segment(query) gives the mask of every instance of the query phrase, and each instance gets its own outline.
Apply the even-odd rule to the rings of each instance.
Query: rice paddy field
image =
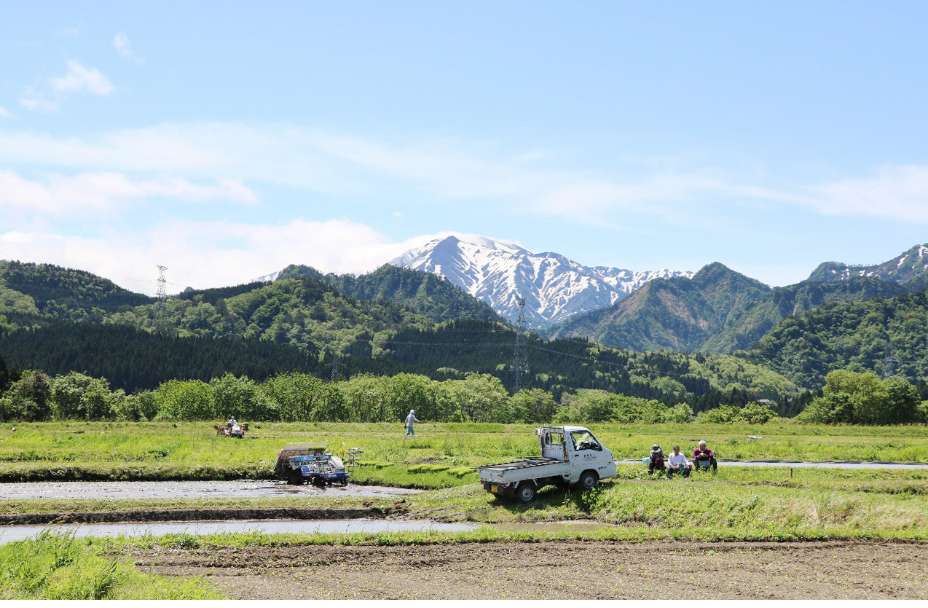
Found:
[[[650,478],[643,464],[622,464],[618,476],[588,494],[547,488],[529,505],[498,501],[478,485],[475,466],[536,454],[534,428],[526,425],[422,424],[416,438],[404,440],[400,424],[258,424],[243,441],[216,436],[209,423],[22,423],[0,429],[0,479],[6,482],[40,480],[211,480],[270,477],[278,449],[289,442],[322,443],[338,455],[353,447],[364,450],[359,464],[351,469],[354,482],[424,489],[419,493],[400,496],[352,496],[115,500],[4,499],[0,483],[0,517],[115,515],[129,520],[168,519],[180,511],[246,513],[305,508],[309,504],[332,517],[353,510],[379,517],[479,524],[477,530],[461,533],[417,532],[364,534],[262,534],[250,531],[212,536],[177,535],[120,539],[81,539],[52,536],[0,546],[0,598],[132,598],[142,589],[148,598],[210,598],[230,594],[219,582],[238,578],[256,583],[255,593],[274,594],[280,587],[274,571],[234,570],[248,552],[260,550],[263,559],[306,560],[322,548],[336,560],[395,560],[398,576],[412,553],[441,564],[452,558],[475,565],[513,553],[529,556],[531,549],[504,549],[514,543],[556,544],[577,551],[599,551],[605,559],[633,543],[660,543],[655,551],[700,552],[701,543],[716,543],[710,555],[726,555],[736,543],[772,543],[784,548],[784,565],[796,556],[816,562],[819,548],[840,567],[842,559],[866,559],[870,546],[892,555],[888,544],[928,543],[928,470],[761,468],[724,466],[715,474],[695,474],[689,479]],[[723,460],[928,462],[928,429],[924,426],[880,427],[809,426],[784,422],[757,426],[707,425],[590,426],[597,437],[621,459],[640,459],[655,442],[667,449],[677,442],[686,450],[705,437]],[[738,561],[718,566],[750,572],[750,559],[761,568],[780,551],[752,545],[737,549]],[[921,591],[872,576],[861,584],[910,597]],[[228,555],[228,570],[218,571],[200,562],[212,555]],[[442,593],[441,568],[436,564],[434,588],[423,586],[416,598]],[[783,581],[782,597],[792,597],[803,574]],[[866,575],[848,562],[849,571],[834,577]],[[464,579],[457,588],[463,598],[473,589]],[[709,578],[699,593],[715,597]],[[866,592],[850,587],[849,597],[868,597]],[[655,580],[654,593],[666,588]]]
[[[417,438],[404,440],[401,425],[336,423],[256,423],[243,441],[217,436],[209,422],[113,423],[109,422],[17,423],[15,432],[9,423],[0,428],[0,481],[87,479],[110,480],[193,480],[270,478],[278,450],[288,443],[311,442],[327,446],[334,454],[345,455],[349,448],[362,448],[361,466],[352,473],[356,482],[419,488],[448,488],[476,481],[475,466],[537,454],[538,448],[533,426],[492,424],[419,424]],[[928,463],[928,428],[924,425],[880,427],[806,425],[783,422],[764,425],[590,425],[595,435],[620,459],[636,459],[646,456],[652,443],[660,443],[666,451],[677,442],[688,452],[699,439],[706,438],[722,460],[837,461],[871,461]]]

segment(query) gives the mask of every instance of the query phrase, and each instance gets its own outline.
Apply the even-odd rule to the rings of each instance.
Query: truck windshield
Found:
[[[571,433],[571,437],[577,450],[592,450],[601,451],[602,447],[601,446],[592,434],[587,431],[575,431]]]

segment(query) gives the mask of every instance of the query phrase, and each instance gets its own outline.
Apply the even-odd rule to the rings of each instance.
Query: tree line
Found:
[[[326,381],[305,372],[286,372],[260,381],[227,373],[208,380],[168,380],[154,389],[130,393],[112,388],[107,380],[75,372],[52,376],[36,369],[12,374],[0,362],[0,419],[34,421],[55,419],[182,420],[212,420],[234,416],[242,420],[377,422],[400,421],[411,408],[421,420],[435,421],[527,423],[609,422],[650,423],[698,421],[761,424],[778,417],[770,402],[754,402],[739,406],[727,404],[695,415],[692,407],[684,401],[673,406],[654,400],[595,389],[582,389],[555,397],[550,391],[528,387],[511,395],[501,381],[490,374],[468,373],[461,378],[437,380],[418,374],[402,373],[391,376],[358,375],[346,380]],[[901,377],[883,381],[871,375],[839,371],[831,374],[822,394],[797,419],[810,422],[887,424],[928,421],[927,405],[919,400],[917,390]]]

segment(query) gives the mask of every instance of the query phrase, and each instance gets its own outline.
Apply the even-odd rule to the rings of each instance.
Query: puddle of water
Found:
[[[296,486],[273,480],[235,480],[231,481],[153,481],[99,482],[79,481],[0,483],[0,499],[172,499],[277,497],[281,496],[334,497],[342,496],[357,497],[387,497],[407,495],[419,492],[419,490],[379,486],[353,485],[318,488],[310,485]]]
[[[281,533],[328,533],[339,534],[362,533],[403,532],[467,532],[476,529],[479,525],[470,523],[445,523],[428,520],[390,520],[352,519],[348,520],[242,520],[175,522],[110,523],[90,524],[65,524],[6,526],[0,527],[0,544],[33,538],[44,531],[72,534],[76,537],[108,537],[180,534],[203,535],[225,533],[257,532],[270,534]]]
[[[799,468],[822,469],[884,469],[907,470],[928,470],[928,464],[900,463],[860,462],[794,462],[772,461],[719,461],[719,467],[741,467]],[[647,459],[641,460],[629,460],[621,460],[618,464],[647,464]]]

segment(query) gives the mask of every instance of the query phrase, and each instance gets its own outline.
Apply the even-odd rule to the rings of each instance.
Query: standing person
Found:
[[[692,468],[692,464],[687,459],[685,455],[681,453],[679,444],[678,445],[673,446],[673,452],[669,459],[668,464],[667,474],[669,478],[672,478],[675,472],[680,474],[685,478],[689,477],[690,472]]]
[[[410,411],[405,420],[405,433],[404,437],[409,436],[415,437],[414,423],[421,421],[416,418],[414,409]]]
[[[712,450],[707,447],[707,442],[704,440],[700,440],[697,447],[693,452],[693,460],[697,469],[697,470],[710,469],[714,472],[716,472],[718,468],[717,460]]]

